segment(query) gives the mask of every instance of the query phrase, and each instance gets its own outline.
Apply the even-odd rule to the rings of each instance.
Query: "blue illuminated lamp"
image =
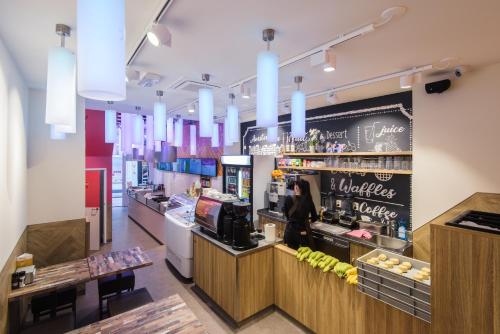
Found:
[[[167,141],[167,117],[166,104],[160,100],[163,95],[163,91],[159,90],[155,92],[158,97],[158,102],[155,102],[154,107],[154,141]]]
[[[108,109],[105,110],[105,143],[115,143],[117,138],[116,110],[111,109],[112,107],[113,102],[112,101],[108,101]]]
[[[199,127],[200,125],[199,136],[202,137],[212,137],[213,129],[213,117],[214,105],[213,90],[207,87],[199,88]],[[204,83],[208,82],[210,78],[209,74],[202,74],[202,79]]]
[[[256,122],[258,127],[269,127],[276,126],[278,122],[278,83],[279,61],[278,55],[270,51],[269,50],[269,44],[274,38],[274,29],[265,29],[263,32],[263,40],[267,42],[267,50],[259,53],[257,59],[257,93]]]
[[[291,101],[291,136],[295,138],[301,138],[305,137],[305,116],[306,102],[305,95],[300,89],[300,85],[302,81],[302,76],[295,76],[294,80],[297,85],[297,90],[292,94]]]

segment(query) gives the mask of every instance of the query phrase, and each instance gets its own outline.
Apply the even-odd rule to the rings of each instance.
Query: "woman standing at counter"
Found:
[[[312,240],[311,231],[309,223],[309,215],[315,222],[318,218],[315,206],[311,196],[309,182],[304,180],[300,180],[295,183],[294,188],[295,196],[288,196],[285,201],[284,212],[287,222],[284,237],[284,242],[291,248],[297,249],[300,246],[312,245]]]

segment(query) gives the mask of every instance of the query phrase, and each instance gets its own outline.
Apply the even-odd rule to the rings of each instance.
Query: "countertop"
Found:
[[[360,238],[353,237],[346,235],[341,235],[336,235],[338,238],[346,241],[371,248],[383,248],[368,240]],[[282,217],[272,213],[267,209],[259,209],[258,211],[257,209],[257,214],[284,224],[287,222],[285,217],[283,215]],[[399,253],[397,250],[391,249],[387,249],[387,250]]]
[[[163,212],[158,210],[155,208],[137,199],[136,195],[138,194],[136,193],[129,193],[128,196],[132,199],[139,203],[147,207],[153,211],[161,215],[165,214],[164,213],[164,210]],[[159,204],[160,206],[163,204]]]
[[[176,294],[167,298],[143,306],[118,315],[86,326],[75,330],[69,333],[77,334],[112,333],[157,333],[198,334],[207,333],[205,326],[199,321],[191,310],[180,296]]]
[[[263,239],[258,241],[258,246],[254,248],[243,251],[239,251],[235,250],[230,246],[223,243],[200,231],[200,227],[198,226],[191,230],[193,234],[195,234],[207,240],[234,256],[237,257],[244,256],[256,252],[272,247],[277,244],[282,242],[282,238],[277,238],[275,242],[267,242]]]

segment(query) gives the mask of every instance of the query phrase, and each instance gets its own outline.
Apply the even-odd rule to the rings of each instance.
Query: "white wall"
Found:
[[[253,218],[254,222],[258,220],[257,210],[268,207],[265,204],[265,193],[268,183],[272,180],[271,174],[274,169],[274,161],[275,157],[273,156],[254,155],[253,158],[254,158],[253,181]]]
[[[28,163],[29,198],[28,203],[28,224],[35,224],[74,219],[85,218],[85,111],[83,98],[77,100],[77,134],[68,135],[64,141],[50,140],[50,127],[44,122],[45,108],[45,91],[30,89],[29,93],[30,109],[29,107],[30,120],[28,150],[29,154]]]
[[[426,95],[423,85],[413,90],[414,130],[414,143],[413,206],[413,224],[415,229],[437,216],[475,192],[500,192],[500,63],[466,73],[462,78],[453,81],[451,89],[441,94]]]
[[[0,39],[0,218],[0,270],[4,265],[23,232],[26,225],[26,208],[27,198],[26,194],[27,168],[27,147],[28,105],[28,93],[26,84],[17,66]]]

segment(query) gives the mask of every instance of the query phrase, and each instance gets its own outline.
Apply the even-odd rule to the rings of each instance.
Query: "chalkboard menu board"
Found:
[[[323,149],[334,143],[344,144],[347,151],[358,152],[379,152],[412,151],[412,104],[411,91],[368,99],[325,107],[307,111],[306,120],[306,131],[317,129],[321,132]],[[373,221],[405,220],[411,229],[411,175],[406,175],[379,173],[341,173],[321,172],[321,191],[324,195],[333,191],[339,195],[351,193],[358,204],[362,215],[369,217]],[[287,139],[290,140],[290,114],[280,116],[278,130],[278,143],[271,143],[267,141],[267,129],[255,127],[255,122],[248,122],[241,125],[241,145],[242,154],[259,155],[277,155],[286,145]],[[308,138],[307,134],[305,138],[294,139],[295,152],[309,152]]]
[[[327,195],[330,191],[338,195],[352,194],[359,207],[360,214],[369,217],[371,221],[386,222],[393,220],[400,221],[402,218],[408,225],[411,221],[410,217],[411,193],[411,176],[407,175],[376,173],[368,173],[364,174],[352,173],[341,173],[321,172],[321,191],[322,195]]]
[[[325,149],[332,144],[344,144],[348,151],[374,152],[411,151],[412,117],[410,108],[401,102],[385,104],[382,96],[379,102],[370,100],[370,104],[361,108],[338,112],[326,109],[322,114],[313,116],[307,115],[306,130],[317,129],[321,132],[321,147]],[[271,143],[267,141],[267,128],[259,128],[255,126],[249,126],[242,132],[243,154],[258,155],[273,155],[279,152],[280,147],[285,147],[287,142],[291,142],[290,132],[291,128],[291,123],[289,119],[280,121],[278,128],[278,143]],[[309,134],[303,138],[294,138],[295,152],[309,152]]]

